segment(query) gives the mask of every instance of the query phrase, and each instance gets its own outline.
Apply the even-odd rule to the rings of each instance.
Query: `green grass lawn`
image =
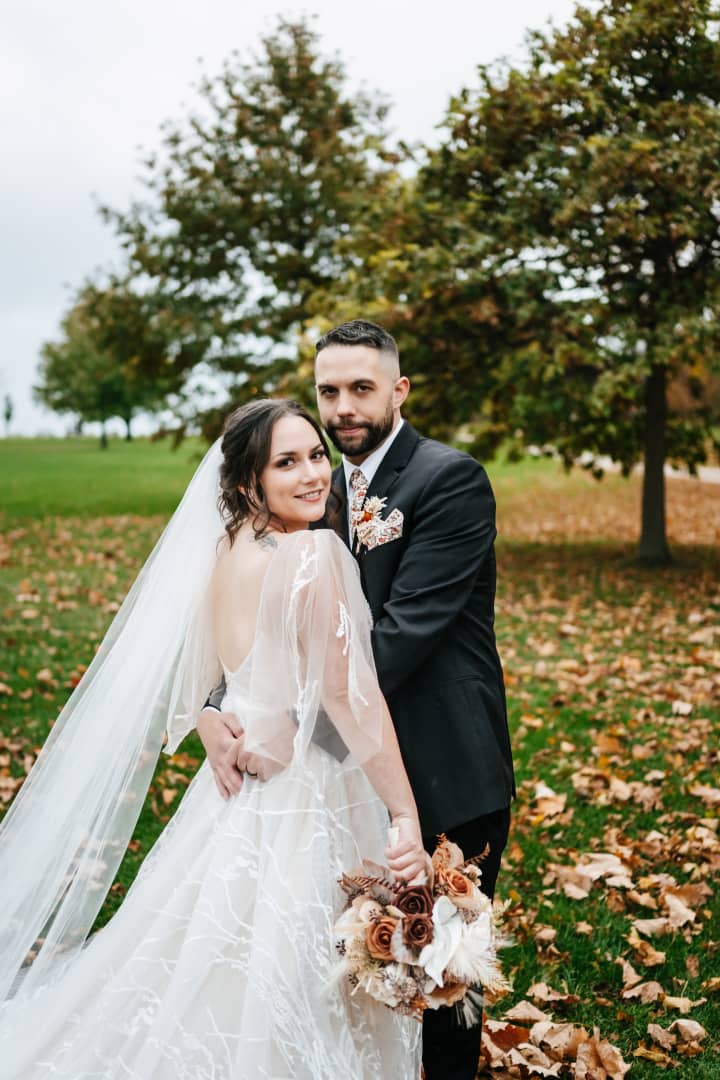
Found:
[[[97,440],[84,438],[32,439],[0,439],[0,513],[10,518],[28,516],[71,515],[80,517],[132,513],[140,515],[169,514],[177,504],[200,458],[204,446],[198,439],[188,439],[176,450],[172,449],[170,440],[152,442],[144,438],[129,442],[111,438],[108,450],[100,450]]]
[[[6,521],[25,518],[40,518],[54,515],[80,517],[127,514],[146,516],[157,514],[169,515],[176,506],[206,447],[200,439],[190,437],[174,450],[170,440],[137,439],[130,442],[115,438],[110,440],[108,449],[102,451],[96,439],[71,437],[32,439],[16,438],[0,439],[0,515]],[[538,474],[546,477],[546,482],[575,483],[583,477],[567,479],[555,464],[545,459],[529,459],[514,465],[498,462],[493,465],[493,478],[511,477],[515,490],[532,486]]]
[[[526,997],[533,984],[544,983],[562,998],[540,1008],[599,1034],[621,1048],[637,1080],[653,1077],[669,1063],[682,1080],[720,1079],[718,984],[720,970],[718,801],[720,654],[720,557],[714,540],[720,520],[718,492],[680,481],[668,491],[676,564],[655,572],[634,567],[631,558],[639,500],[638,484],[610,477],[599,486],[544,461],[491,468],[499,509],[497,630],[505,670],[520,797],[498,889],[515,942],[504,957],[514,990],[490,1009],[493,1018]],[[173,455],[166,444],[115,444],[103,455],[90,441],[0,441],[0,795],[7,803],[158,534],[194,467],[189,444]],[[190,737],[173,759],[162,757],[135,835],[100,921],[115,911],[148,849],[173,811],[203,755],[197,737]],[[686,1016],[703,1024],[709,1034],[700,1053],[675,1047],[663,1065],[647,1032],[648,1022],[666,1027],[679,1016],[683,997],[692,1003]],[[682,926],[656,936],[632,929],[635,920],[668,916],[667,895],[678,889],[693,913]],[[599,853],[615,854],[626,874],[599,876],[577,899],[577,868]],[[623,994],[623,961],[630,962],[643,982],[658,982],[663,994],[645,1005]]]

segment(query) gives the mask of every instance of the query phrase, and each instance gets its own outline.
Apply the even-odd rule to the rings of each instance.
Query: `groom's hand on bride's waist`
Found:
[[[278,759],[247,751],[244,745],[244,734],[235,742],[236,750],[236,763],[239,770],[247,776],[262,781],[268,780],[286,768],[286,764],[282,764]],[[274,744],[276,750],[280,752],[281,759],[287,763],[292,758],[293,748],[292,737],[285,732],[285,737],[279,737]]]
[[[244,732],[234,713],[220,711],[212,707],[206,707],[200,713],[197,722],[197,731],[205,750],[218,790],[223,798],[227,799],[241,791],[243,781],[243,774],[237,763],[238,752]]]

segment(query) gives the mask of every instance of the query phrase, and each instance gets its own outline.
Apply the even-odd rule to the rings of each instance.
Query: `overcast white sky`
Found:
[[[95,0],[22,0],[5,8],[0,46],[0,124],[3,166],[0,178],[0,399],[10,393],[15,406],[14,433],[65,432],[68,423],[32,403],[31,392],[41,343],[57,335],[59,321],[76,286],[95,268],[113,262],[117,251],[112,231],[99,220],[93,196],[123,209],[139,193],[140,151],[159,146],[159,126],[165,118],[182,116],[194,98],[192,86],[200,70],[198,60],[211,75],[231,49],[252,50],[279,15],[315,14],[325,50],[342,54],[352,86],[361,83],[388,94],[394,103],[391,121],[396,135],[407,140],[430,139],[452,93],[473,82],[476,65],[505,55],[519,58],[526,29],[569,20],[575,0],[366,0],[361,4],[332,0],[318,0],[301,7],[272,0],[116,0],[101,5]]]

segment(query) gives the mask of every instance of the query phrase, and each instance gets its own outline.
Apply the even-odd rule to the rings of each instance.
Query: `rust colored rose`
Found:
[[[448,896],[457,907],[465,908],[474,906],[476,902],[476,888],[473,882],[460,871],[455,869],[446,869],[439,871],[438,880],[444,886]]]
[[[426,886],[410,886],[400,890],[393,904],[405,915],[431,915],[433,908],[433,899],[430,889]]]
[[[398,922],[393,919],[385,917],[369,925],[366,935],[366,945],[371,956],[382,961],[393,961],[391,946],[392,937]]]
[[[402,923],[403,929],[403,940],[406,946],[417,949],[421,949],[432,941],[433,937],[433,926],[432,919],[426,915],[414,915],[412,916],[405,916]]]

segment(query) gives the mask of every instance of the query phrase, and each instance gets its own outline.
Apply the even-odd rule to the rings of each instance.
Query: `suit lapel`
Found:
[[[397,478],[407,464],[415,449],[420,437],[417,433],[406,421],[383,459],[368,488],[368,497],[375,496],[380,498],[387,497]]]
[[[393,486],[410,459],[419,441],[420,436],[406,421],[382,461],[369,486],[367,497],[389,498]],[[362,545],[356,555],[361,566],[366,556],[371,553]],[[384,519],[393,508],[390,504],[381,515]],[[379,548],[374,550],[383,550]]]
[[[332,490],[338,501],[339,505],[334,516],[333,527],[348,548],[350,547],[346,486],[344,469],[341,465],[333,471],[331,484]]]

